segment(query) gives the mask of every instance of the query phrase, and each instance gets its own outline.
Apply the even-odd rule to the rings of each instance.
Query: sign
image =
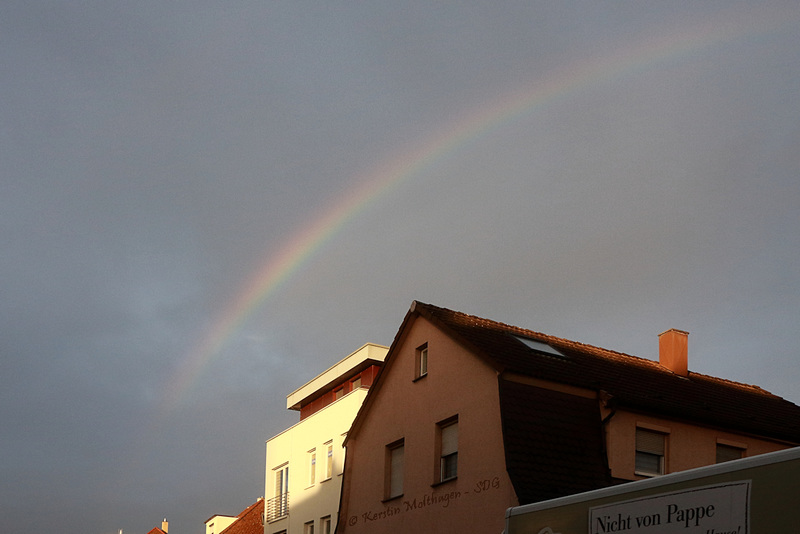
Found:
[[[800,533],[800,447],[788,449],[614,486],[540,502],[509,508],[506,513],[506,534],[767,534]]]
[[[608,534],[617,533],[642,534],[749,534],[749,519],[751,482],[747,480],[696,488],[634,499],[601,506],[596,506],[589,509],[589,534]]]

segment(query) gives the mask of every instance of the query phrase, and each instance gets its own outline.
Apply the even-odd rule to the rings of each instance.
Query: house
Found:
[[[344,459],[343,441],[383,362],[389,347],[372,344],[366,344],[287,396],[287,408],[299,412],[300,419],[298,423],[267,441],[266,454],[265,488],[267,499],[264,534],[288,533],[319,534],[330,534],[336,527]]]
[[[155,527],[148,532],[147,534],[168,534],[168,522],[166,518],[164,518],[162,522],[162,524],[161,528]]]
[[[215,515],[205,521],[205,534],[219,534],[234,522],[236,521],[237,517],[233,516]]]
[[[346,459],[337,533],[428,532],[501,532],[506,508],[727,460],[786,448],[800,444],[800,407],[755,386],[738,383],[688,371],[688,334],[670,329],[659,337],[660,356],[658,362],[583,344],[414,301],[402,323],[382,367],[345,441]]]
[[[252,504],[235,517],[217,515],[210,518],[205,522],[207,534],[263,534],[264,510],[264,498],[259,498],[256,502]]]

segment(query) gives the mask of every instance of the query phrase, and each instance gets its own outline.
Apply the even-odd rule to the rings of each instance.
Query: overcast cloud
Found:
[[[656,360],[658,333],[673,327],[689,331],[690,370],[758,385],[800,403],[797,328],[800,309],[800,6],[795,2],[385,2],[55,2],[7,0],[0,5],[0,427],[0,514],[9,532],[145,533],[168,517],[172,534],[201,533],[208,516],[237,513],[264,494],[264,442],[298,419],[285,409],[285,395],[368,341],[389,345],[413,299]],[[182,374],[253,278],[338,205],[351,210],[286,276],[191,376]],[[396,162],[412,165],[428,160],[364,203],[347,204],[360,188],[386,179],[381,170]],[[475,118],[528,95],[530,106],[482,129]],[[464,124],[473,124],[472,134],[456,142]]]

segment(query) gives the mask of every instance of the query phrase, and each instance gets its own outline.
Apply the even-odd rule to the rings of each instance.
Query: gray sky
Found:
[[[690,370],[759,385],[800,403],[797,326],[800,310],[800,3],[788,2],[381,2],[48,2],[8,0],[0,4],[0,325],[0,515],[7,530],[143,534],[167,517],[174,534],[199,533],[211,514],[236,514],[263,494],[264,441],[298,419],[285,410],[285,395],[366,342],[389,344],[413,299],[636,355],[657,359],[657,334],[672,327],[690,331]]]

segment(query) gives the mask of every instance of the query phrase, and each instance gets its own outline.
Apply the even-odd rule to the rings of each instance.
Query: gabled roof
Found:
[[[800,407],[759,387],[692,372],[686,377],[679,376],[657,362],[533,331],[423,303],[414,301],[400,326],[381,370],[353,424],[347,439],[358,432],[363,416],[380,390],[383,376],[392,365],[393,355],[416,317],[423,317],[438,327],[463,347],[482,359],[499,373],[517,374],[600,392],[616,406],[670,418],[682,419],[710,426],[798,444],[800,440]],[[521,341],[520,337],[543,343],[555,349],[560,355],[533,349]]]
[[[147,534],[165,534],[167,533],[160,528],[156,527],[152,528]]]
[[[500,373],[512,373],[603,392],[621,407],[672,417],[800,444],[800,407],[759,387],[692,372],[686,377],[679,376],[657,362],[516,327],[415,301],[397,335],[395,343],[401,338],[403,328],[415,315],[426,318],[478,356],[483,358]],[[532,339],[556,349],[560,356],[532,349],[517,337]],[[386,361],[391,358],[393,346]]]
[[[263,534],[264,530],[263,522],[264,506],[264,499],[260,497],[257,501],[241,512],[233,523],[218,534]]]

